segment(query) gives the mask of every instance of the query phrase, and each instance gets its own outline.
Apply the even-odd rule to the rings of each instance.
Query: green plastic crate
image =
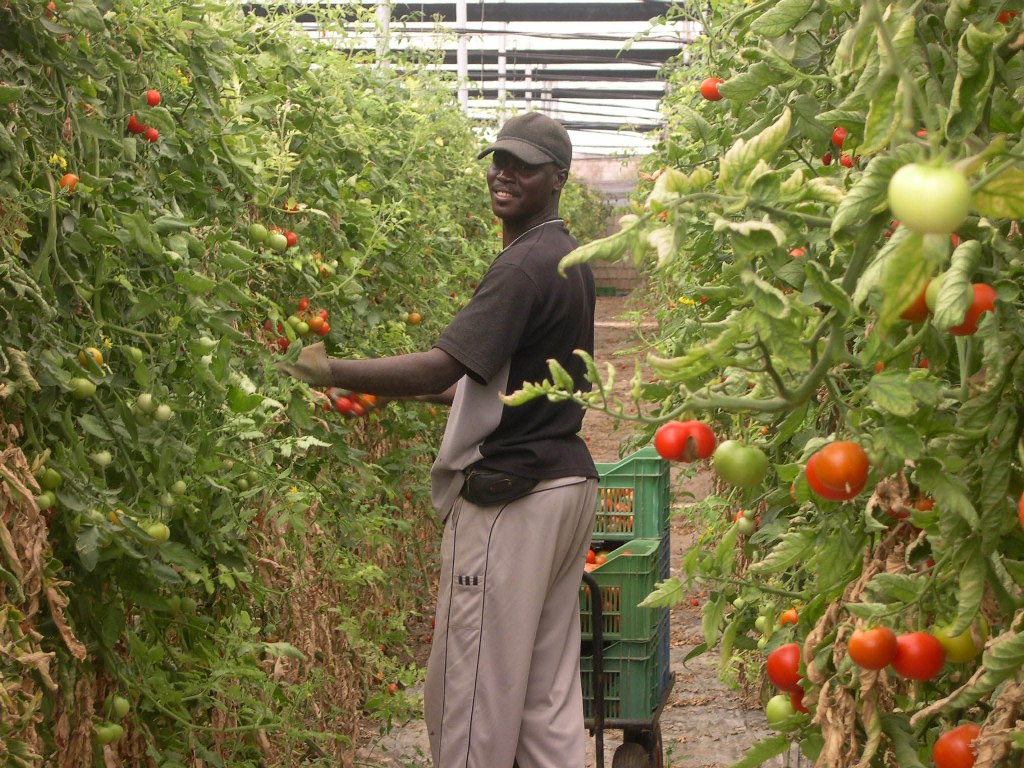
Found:
[[[609,541],[626,541],[638,538],[658,539],[667,531],[669,516],[669,463],[660,457],[652,446],[648,446],[615,463],[598,463],[597,468],[600,476],[597,508],[593,533],[594,538]]]
[[[654,636],[645,642],[621,641],[605,645],[602,656],[604,679],[604,718],[611,719],[647,720],[658,707],[670,679],[669,654],[669,622],[666,614]],[[586,642],[581,652],[580,669],[584,703],[584,714],[587,719],[594,716],[594,692],[593,655]]]
[[[606,562],[591,572],[599,587],[602,611],[601,623],[604,640],[616,640],[647,641],[654,635],[662,618],[667,616],[667,608],[642,608],[637,605],[653,591],[655,583],[667,578],[669,561],[669,536],[658,539],[637,539],[623,544],[613,551]],[[581,636],[589,640],[592,636],[592,599],[589,587],[585,584],[579,589]]]

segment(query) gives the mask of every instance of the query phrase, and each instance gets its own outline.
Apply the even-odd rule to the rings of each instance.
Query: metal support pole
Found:
[[[467,26],[468,16],[466,0],[457,0],[456,7],[456,30],[458,37],[457,60],[458,95],[459,103],[464,112],[468,110],[468,49]]]
[[[376,10],[377,34],[377,48],[376,53],[378,64],[383,62],[386,58],[390,48],[390,32],[391,4],[390,0],[378,0]]]
[[[503,120],[506,105],[507,87],[507,38],[508,22],[502,22],[502,34],[499,36],[497,65],[498,71],[498,90],[497,94],[498,102],[498,117]]]

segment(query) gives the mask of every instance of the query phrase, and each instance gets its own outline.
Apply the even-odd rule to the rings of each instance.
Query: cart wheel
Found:
[[[641,744],[634,742],[627,742],[620,745],[614,752],[612,764],[612,768],[650,768],[649,758],[647,752]]]

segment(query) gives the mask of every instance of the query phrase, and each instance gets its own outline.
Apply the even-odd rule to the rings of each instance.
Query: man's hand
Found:
[[[279,369],[312,386],[325,387],[332,385],[328,360],[323,343],[320,342],[303,347],[295,363],[286,363],[282,362],[277,364]]]

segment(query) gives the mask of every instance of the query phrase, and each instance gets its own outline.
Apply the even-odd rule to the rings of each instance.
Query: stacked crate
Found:
[[[598,506],[592,539],[594,546],[615,547],[604,564],[591,571],[601,591],[605,719],[650,720],[669,681],[669,632],[668,609],[639,608],[637,604],[653,590],[656,583],[668,578],[670,565],[669,516],[669,466],[652,447],[644,448],[616,463],[597,465],[600,476]],[[579,591],[582,640],[581,664],[585,717],[593,716],[593,652],[592,597],[586,584]]]

